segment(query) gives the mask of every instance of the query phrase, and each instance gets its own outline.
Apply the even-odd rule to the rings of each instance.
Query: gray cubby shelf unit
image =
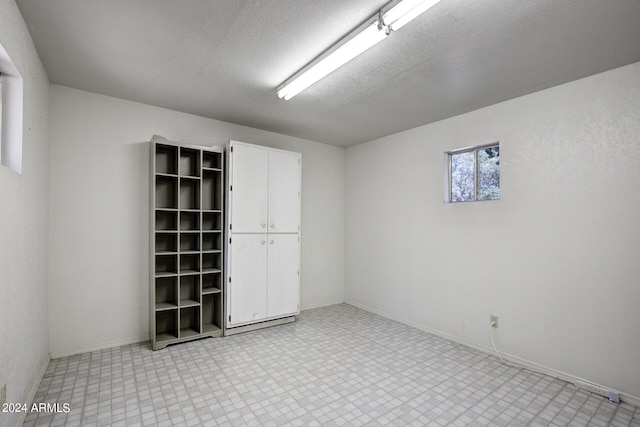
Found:
[[[223,291],[224,240],[223,235],[224,201],[224,151],[222,147],[193,147],[167,141],[155,135],[151,142],[151,185],[150,244],[151,248],[150,267],[150,337],[153,350],[158,350],[168,345],[205,337],[218,337],[223,335],[224,304]]]

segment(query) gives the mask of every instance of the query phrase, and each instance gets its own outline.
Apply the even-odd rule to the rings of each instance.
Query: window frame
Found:
[[[0,164],[2,164],[2,139],[3,117],[2,112],[3,100],[3,80],[4,73],[3,75],[2,70],[0,70]]]
[[[19,174],[22,174],[23,138],[23,79],[16,66],[11,59],[1,43],[0,44],[0,78],[2,81],[2,86],[0,94],[2,98],[2,108],[0,114],[0,165],[8,168]]]
[[[479,170],[478,165],[478,152],[484,149],[496,147],[500,150],[500,145],[499,141],[495,141],[495,142],[466,147],[445,152],[445,166],[446,174],[445,203],[450,204],[476,202],[493,201],[500,200],[500,196],[496,199],[486,199],[478,200],[478,193]],[[473,200],[464,200],[454,201],[452,198],[452,156],[466,153],[473,152],[473,173],[474,177],[473,186]]]

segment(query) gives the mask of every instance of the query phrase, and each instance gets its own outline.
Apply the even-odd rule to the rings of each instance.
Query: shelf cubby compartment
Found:
[[[166,253],[173,253],[177,252],[177,233],[165,232],[167,233],[155,233],[155,250],[157,254]]]
[[[180,252],[199,252],[201,247],[200,242],[200,233],[180,233]]]
[[[177,225],[178,224],[177,219],[178,211],[159,210],[155,210],[155,231],[177,231],[178,228]]]
[[[220,251],[222,247],[222,232],[204,232],[202,235],[202,240],[201,247],[203,251]]]
[[[200,214],[196,212],[180,212],[180,231],[200,231]]]
[[[156,276],[165,276],[174,275],[178,273],[177,268],[177,255],[155,255],[155,270]]]
[[[177,189],[178,181],[176,177],[162,176],[156,175],[155,180],[156,180],[155,195],[155,208],[165,208],[176,209],[178,205]]]
[[[200,272],[200,254],[180,254],[180,274],[194,274]]]
[[[221,170],[222,166],[222,153],[212,152],[203,152],[203,160],[202,167],[206,169],[212,169]]]
[[[184,338],[200,334],[201,329],[200,324],[200,307],[192,307],[180,308],[180,338]]]
[[[178,307],[177,276],[171,277],[160,277],[155,279],[155,307],[156,311],[175,309]]]
[[[180,276],[180,308],[195,306],[200,304],[200,275],[189,275],[187,276]]]
[[[161,174],[165,174],[178,175],[178,147],[174,146],[164,145],[158,144],[156,147],[155,160],[156,158],[156,173]]]
[[[198,150],[182,147],[180,149],[180,165],[179,163],[180,170],[179,172],[181,176],[188,176],[195,177],[199,176],[200,166],[200,151]]]
[[[160,342],[173,340],[178,338],[178,308],[171,310],[157,311],[155,315],[156,325],[156,341]]]
[[[202,275],[202,294],[204,295],[216,293],[220,293],[222,289],[222,281],[221,272],[214,272],[210,273],[206,273]]]
[[[203,296],[202,307],[202,332],[205,333],[219,331],[221,330],[222,320],[222,305],[221,294],[211,294]]]
[[[180,178],[180,195],[179,199],[180,209],[192,210],[196,210],[200,209],[200,193],[199,189],[200,185],[200,180],[191,178]]]
[[[222,214],[219,212],[203,212],[202,217],[202,230],[211,231],[218,231],[222,230]]]
[[[217,171],[204,171],[202,181],[202,210],[221,210],[223,197],[222,196],[222,173]]]
[[[221,253],[202,253],[202,272],[214,272],[221,271]]]

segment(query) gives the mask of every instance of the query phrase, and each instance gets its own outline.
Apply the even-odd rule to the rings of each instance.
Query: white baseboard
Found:
[[[143,336],[145,337],[130,338],[101,343],[94,346],[71,350],[54,352],[50,352],[50,358],[55,359],[86,353],[108,349],[125,345],[136,344],[149,341],[149,336]]]
[[[301,306],[301,311],[314,309],[333,305],[341,304],[345,303],[345,301],[341,299],[342,300],[333,300],[321,302],[308,305],[305,305]]]
[[[140,343],[149,341],[149,336],[144,336],[145,337],[130,338],[101,343],[93,346],[80,348],[71,350],[55,351],[51,351],[49,355],[51,359],[55,359],[86,353],[103,350],[120,346]],[[307,310],[344,303],[344,300],[333,300],[329,301],[325,301],[308,305],[301,306],[301,310]]]
[[[26,401],[30,407],[34,400],[38,389],[41,383],[49,363],[51,359],[48,356],[44,361],[40,367],[39,372],[34,383],[32,385],[28,393]],[[21,411],[21,416],[19,420],[18,426],[22,426],[29,412],[30,411]]]
[[[501,356],[506,360],[529,370],[550,376],[573,384],[582,389],[607,397],[611,388],[584,379],[565,372],[559,371],[522,358],[505,353],[500,352]],[[365,305],[346,300],[345,304],[353,306],[415,328],[463,345],[494,355],[496,354],[492,348],[478,345],[464,340],[454,336],[399,317],[393,316],[383,311],[372,308]],[[640,397],[624,393],[619,393],[620,400],[636,406],[640,406]]]
[[[296,316],[290,316],[288,317],[282,318],[241,326],[230,328],[225,328],[224,336],[229,336],[241,333],[248,332],[265,328],[284,324],[291,323],[296,321]]]

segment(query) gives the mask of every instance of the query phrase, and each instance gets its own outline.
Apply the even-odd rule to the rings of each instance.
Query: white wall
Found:
[[[50,349],[52,357],[148,339],[149,247],[148,229],[149,213],[149,140],[155,133],[170,140],[206,146],[223,144],[231,139],[301,152],[303,163],[301,305],[303,309],[341,302],[344,298],[344,149],[286,136],[58,86],[51,85],[50,119],[51,124],[50,207]]]
[[[1,1],[0,6],[0,41],[24,79],[23,141],[22,152],[22,174],[17,173],[4,166],[0,166],[0,385],[7,384],[7,402],[30,402],[48,360],[48,337],[47,282],[48,260],[47,244],[48,234],[47,222],[48,202],[47,184],[48,168],[48,101],[49,83],[19,10],[14,1]],[[0,426],[16,425],[20,422],[21,414],[0,413]]]
[[[345,301],[482,348],[489,348],[488,314],[500,315],[497,344],[504,352],[556,371],[603,385],[638,398],[640,391],[640,207],[640,63],[615,70],[346,149],[346,288]],[[443,153],[448,150],[497,141],[501,144],[501,201],[460,204],[443,204]]]

